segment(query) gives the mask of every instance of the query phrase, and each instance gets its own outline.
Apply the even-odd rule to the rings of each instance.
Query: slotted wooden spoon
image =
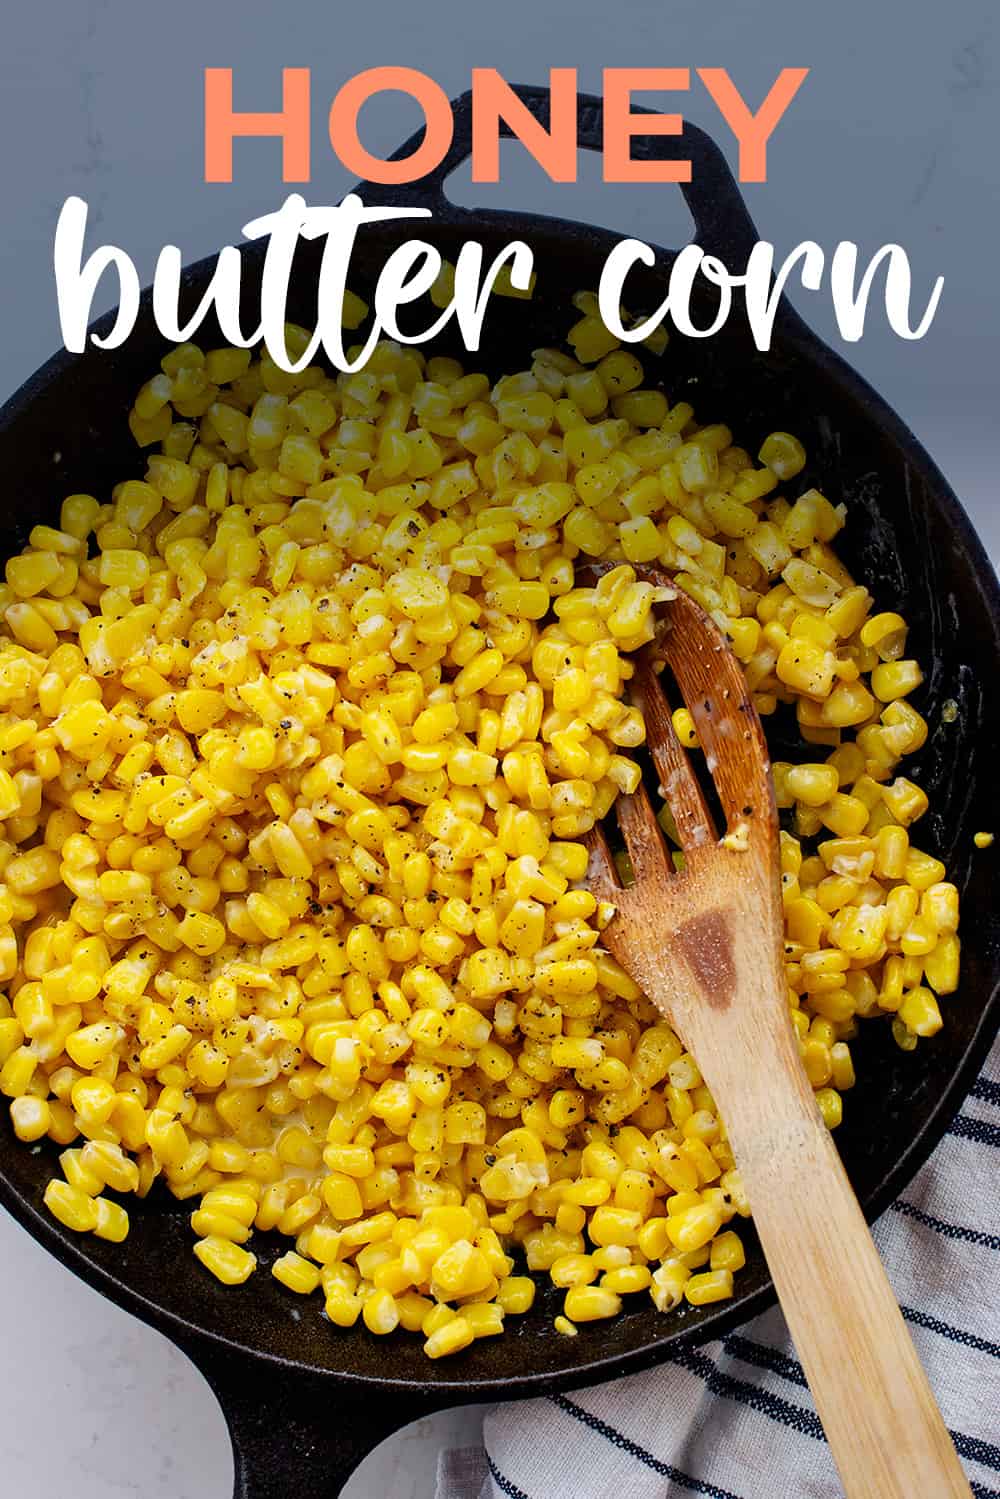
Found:
[[[676,871],[645,790],[617,800],[617,817],[636,882],[623,889],[601,827],[589,834],[591,891],[618,909],[603,935],[604,944],[669,1020],[694,1056],[723,1117],[774,1283],[849,1499],[911,1499],[918,1494],[969,1499],[970,1491],[858,1204],[803,1069],[786,1002],[777,816],[767,746],[739,664],[716,626],[685,593],[675,589],[661,606],[657,640],[639,654],[629,693],[645,717],[648,747],[684,853],[684,869]],[[728,825],[717,832],[691,763],[675,732],[657,668],[665,660],[692,716]],[[669,589],[669,579],[651,569],[636,569],[647,580]]]

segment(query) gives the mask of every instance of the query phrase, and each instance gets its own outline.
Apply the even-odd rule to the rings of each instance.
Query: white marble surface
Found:
[[[756,99],[783,63],[813,66],[791,129],[777,134],[771,150],[771,182],[749,194],[759,228],[785,250],[809,236],[826,245],[851,237],[870,250],[892,238],[909,247],[918,276],[946,275],[941,314],[924,343],[903,345],[876,329],[848,354],[915,429],[963,499],[994,556],[1000,555],[995,446],[997,295],[984,247],[996,242],[998,191],[994,152],[999,64],[991,0],[960,0],[916,19],[902,0],[882,8],[854,0],[823,12],[782,0],[730,8],[636,0],[618,11],[630,24],[607,28],[605,7],[576,0],[507,0],[498,26],[495,7],[389,3],[350,12],[307,0],[292,7],[223,0],[211,7],[185,0],[157,9],[127,0],[61,0],[7,17],[0,61],[0,184],[5,220],[0,252],[0,401],[58,344],[50,266],[51,229],[64,196],[77,191],[90,200],[97,233],[127,247],[147,273],[162,243],[181,242],[188,258],[211,251],[280,197],[271,146],[239,148],[233,187],[200,188],[200,68],[215,63],[237,68],[237,107],[276,108],[276,67],[311,61],[319,101],[359,68],[402,59],[433,74],[452,94],[467,86],[470,65],[489,62],[509,77],[543,81],[549,65],[578,64],[582,87],[596,86],[601,64],[724,64]],[[228,1499],[233,1468],[221,1413],[200,1375],[168,1342],[76,1281],[7,1217],[0,1214],[0,1319],[4,1393],[0,1403],[1,1493],[28,1499]],[[602,189],[595,161],[583,163],[578,187],[553,190],[508,153],[501,190],[476,189],[469,201],[508,202],[602,222],[661,242],[682,237],[678,200],[653,189]],[[416,1424],[373,1454],[350,1482],[346,1499],[429,1499],[439,1446],[474,1441],[479,1413],[469,1407]],[[406,108],[378,107],[367,128],[372,149],[392,147],[414,127]],[[317,125],[312,201],[331,200],[349,181],[327,154]],[[712,129],[719,124],[694,90],[687,113]],[[802,308],[826,335],[831,329],[825,306]]]

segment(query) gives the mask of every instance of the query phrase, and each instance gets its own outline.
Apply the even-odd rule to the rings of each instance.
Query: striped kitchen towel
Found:
[[[652,1371],[566,1395],[493,1407],[484,1418],[484,1448],[441,1453],[436,1499],[743,1499],[835,1499],[842,1491],[801,1368],[780,1313],[776,1308],[722,1339],[677,1354]],[[1000,1179],[1000,1041],[944,1139],[917,1177],[874,1227],[875,1240],[977,1499],[1000,1499],[1000,1231],[997,1184]]]

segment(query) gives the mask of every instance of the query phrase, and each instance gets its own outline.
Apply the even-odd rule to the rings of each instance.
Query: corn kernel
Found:
[[[228,1240],[210,1237],[199,1240],[194,1246],[194,1254],[212,1274],[226,1286],[241,1285],[249,1278],[256,1266],[256,1256]]]

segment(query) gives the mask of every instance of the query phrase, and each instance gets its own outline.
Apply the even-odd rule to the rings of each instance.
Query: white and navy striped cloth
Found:
[[[563,1396],[493,1407],[484,1418],[484,1447],[441,1453],[436,1499],[747,1499],[837,1499],[841,1488],[801,1369],[780,1313],[776,1308],[723,1339],[678,1354],[652,1371]],[[1000,1179],[1000,1041],[934,1156],[875,1227],[875,1239],[977,1499],[1000,1499],[1000,1231],[997,1184]],[[925,1499],[936,1499],[929,1479]]]

